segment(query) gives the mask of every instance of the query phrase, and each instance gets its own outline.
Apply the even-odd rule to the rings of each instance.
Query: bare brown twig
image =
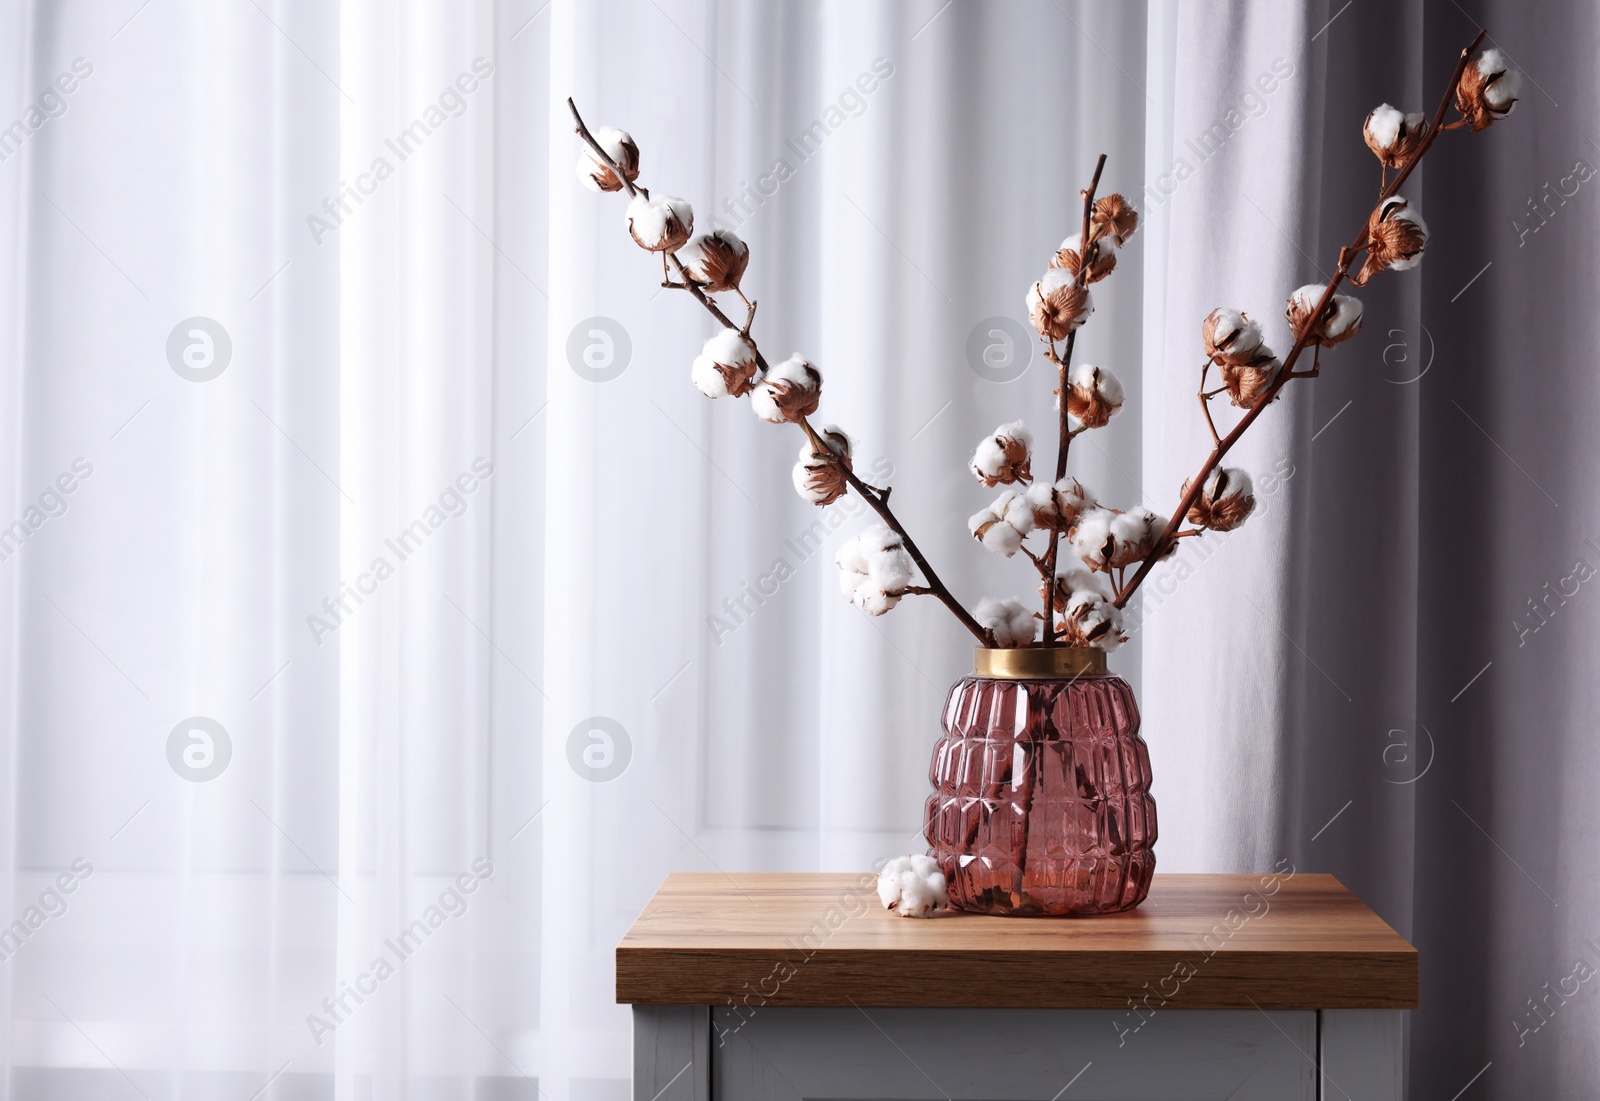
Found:
[[[1114,603],[1124,608],[1128,600],[1171,546],[1186,515],[1197,499],[1207,478],[1238,440],[1290,380],[1315,376],[1316,371],[1295,373],[1294,367],[1316,328],[1316,319],[1322,317],[1337,289],[1347,276],[1355,257],[1368,246],[1367,220],[1350,244],[1341,249],[1339,263],[1316,306],[1308,315],[1302,331],[1298,334],[1274,381],[1227,435],[1218,440],[1173,513],[1161,535],[1126,586],[1119,587]],[[1481,31],[1462,52],[1424,139],[1380,193],[1377,206],[1395,195],[1441,133],[1457,127],[1443,125],[1443,120],[1454,98],[1462,76],[1471,57],[1487,35],[1486,29]]]
[[[995,641],[991,632],[982,627],[941,581],[913,539],[888,505],[890,487],[879,490],[867,484],[821,440],[806,418],[802,417],[797,424],[810,440],[815,455],[832,461],[850,485],[900,538],[928,585],[907,587],[906,594],[936,596],[983,646],[993,646]],[[743,327],[732,322],[709,295],[692,279],[675,253],[663,253],[664,286],[688,291],[723,327],[739,333],[752,349],[760,373],[765,376],[770,368],[749,331],[757,305],[740,294],[747,311]],[[566,101],[578,135],[623,184],[629,195],[649,196],[649,190],[629,179],[590,133],[572,99]],[[668,262],[676,271],[680,282],[674,283],[666,269]]]

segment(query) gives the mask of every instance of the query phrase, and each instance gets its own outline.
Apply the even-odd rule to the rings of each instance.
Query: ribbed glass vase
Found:
[[[931,769],[933,791],[926,803],[925,835],[947,879],[951,904],[962,910],[1003,915],[1093,915],[1128,910],[1140,904],[1148,894],[1155,864],[1156,817],[1147,747],[1139,735],[1139,711],[1129,684],[1106,672],[1103,652],[1068,648],[976,651],[975,672],[952,687],[943,715],[944,735],[935,747]]]

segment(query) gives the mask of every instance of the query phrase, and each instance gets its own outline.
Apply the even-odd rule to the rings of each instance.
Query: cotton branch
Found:
[[[901,539],[906,550],[927,582],[927,586],[911,586],[904,591],[908,594],[936,596],[983,646],[994,646],[995,638],[952,595],[888,504],[890,488],[878,489],[867,484],[821,440],[803,415],[796,423],[808,438],[817,457],[826,459],[835,465],[851,487]],[[746,306],[746,316],[742,325],[735,324],[690,276],[681,260],[673,253],[663,253],[664,275],[663,286],[686,291],[707,310],[720,325],[736,332],[749,344],[761,376],[769,373],[769,366],[749,332],[757,306],[739,293]],[[648,190],[629,179],[589,131],[572,99],[568,98],[567,105],[574,121],[576,132],[603,165],[615,173],[629,194],[649,197]],[[665,267],[670,264],[679,279],[674,283]]]
[[[1047,357],[1058,368],[1058,430],[1059,438],[1054,480],[1058,482],[1065,476],[1070,446],[1075,434],[1071,428],[1066,394],[1071,361],[1075,346],[1076,328],[1067,335],[1064,355],[1058,358],[1051,343]],[[1086,287],[1089,273],[1099,243],[1089,236],[1094,199],[1106,160],[1106,154],[1099,156],[1089,187],[1083,191],[1080,243],[1080,261],[1076,281],[1080,288]],[[1055,633],[1053,581],[1058,561],[1060,530],[1052,528],[1042,570],[1045,576],[1045,589],[1043,615],[1043,646],[1055,646]]]
[[[1232,447],[1291,379],[1315,377],[1317,370],[1315,352],[1313,371],[1295,373],[1294,368],[1302,352],[1311,344],[1317,318],[1322,317],[1357,256],[1369,246],[1367,218],[1351,244],[1341,249],[1338,264],[1321,297],[1292,346],[1273,382],[1228,434],[1215,441],[1213,449],[1196,474],[1151,551],[1125,586],[1119,587],[1114,603],[1123,608],[1157,562],[1173,547],[1185,517],[1198,498],[1207,479]],[[1394,196],[1441,133],[1457,127],[1442,125],[1471,58],[1488,33],[1482,29],[1469,45],[1463,50],[1430,125],[1421,143],[1379,194],[1378,207]],[[1202,387],[1202,405],[1206,401]]]

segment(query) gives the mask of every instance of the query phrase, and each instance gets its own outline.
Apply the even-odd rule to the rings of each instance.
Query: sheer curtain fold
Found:
[[[1409,0],[1380,11],[1316,0],[1285,4],[514,2],[237,5],[18,3],[0,9],[0,90],[0,239],[9,338],[0,348],[0,854],[0,970],[8,1096],[605,1098],[628,1095],[630,1018],[613,1000],[615,942],[669,871],[852,870],[918,846],[929,748],[969,639],[932,600],[867,621],[837,595],[832,554],[872,517],[858,502],[813,509],[789,489],[800,436],[694,390],[687,370],[711,324],[626,238],[623,198],[579,188],[567,101],[638,139],[646,183],[749,242],[757,334],[770,360],[803,353],[823,370],[823,419],[843,426],[944,579],[963,600],[1033,594],[1026,572],[975,547],[963,520],[990,500],[964,467],[974,441],[1019,415],[1046,438],[1054,381],[1028,335],[1022,294],[1078,218],[1078,190],[1105,151],[1105,188],[1133,196],[1144,214],[1077,352],[1123,378],[1129,403],[1110,429],[1075,443],[1070,469],[1112,504],[1167,509],[1210,445],[1194,399],[1201,318],[1218,304],[1246,309],[1286,348],[1285,294],[1326,277],[1378,185],[1359,125],[1378,101],[1424,110],[1481,18],[1530,77],[1517,113],[1482,136],[1450,134],[1406,188],[1436,231],[1423,266],[1365,288],[1366,330],[1272,408],[1228,461],[1254,474],[1260,506],[1239,533],[1187,544],[1144,590],[1116,664],[1138,687],[1155,768],[1163,870],[1332,870],[1423,949],[1425,1007],[1412,1017],[1414,1094],[1450,1096],[1487,1062],[1478,1096],[1577,1095],[1600,1079],[1581,998],[1535,1030],[1525,1003],[1587,959],[1592,753],[1581,740],[1595,640],[1579,566],[1600,567],[1592,502],[1594,384],[1577,351],[1594,328],[1586,68],[1597,21]]]

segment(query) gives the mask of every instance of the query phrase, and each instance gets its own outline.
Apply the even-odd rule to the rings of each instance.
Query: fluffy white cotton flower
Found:
[[[749,261],[749,250],[747,245],[731,231],[719,228],[712,233],[694,238],[679,250],[677,255],[690,279],[710,293],[737,290]]]
[[[1386,103],[1369,113],[1363,127],[1363,139],[1386,168],[1398,168],[1414,155],[1427,136],[1427,121],[1422,113],[1406,114]]]
[[[639,150],[629,134],[613,127],[601,126],[594,133],[595,140],[629,180],[634,181],[639,173]],[[596,192],[613,192],[621,190],[624,185],[592,149],[584,144],[575,167],[579,180],[589,189]]]
[[[1083,511],[1069,534],[1069,543],[1081,559],[1094,569],[1107,570],[1116,554],[1116,544],[1111,532],[1111,523],[1116,515],[1114,511],[1102,508],[1094,508]]]
[[[835,562],[838,573],[838,580],[842,594],[847,599],[853,600],[857,589],[868,580],[868,568],[866,558],[860,547],[859,537],[853,537],[843,542],[836,552]]]
[[[1501,112],[1500,118],[1509,113],[1514,106],[1521,89],[1522,75],[1520,71],[1512,67],[1503,52],[1495,47],[1483,52],[1476,61],[1477,73],[1488,82],[1484,92],[1486,101],[1494,109]]]
[[[1081,363],[1074,366],[1069,373],[1066,395],[1068,413],[1086,428],[1103,427],[1115,413],[1119,411],[1124,401],[1124,390],[1119,380],[1108,369],[1090,364]],[[1060,394],[1057,399],[1059,409]]]
[[[999,427],[978,445],[968,467],[986,487],[1031,481],[1031,455],[1032,435],[1023,422],[1019,420]]]
[[[691,368],[691,377],[697,388],[708,397],[742,396],[750,391],[758,368],[754,349],[736,330],[724,328],[706,341],[701,354],[694,359]]]
[[[983,510],[969,518],[969,531],[989,550],[1007,557],[1012,557],[1021,546],[1023,539],[1033,529],[1034,508],[1025,495],[1014,490],[1008,490],[1003,492]]]
[[[1229,531],[1241,526],[1256,506],[1250,476],[1243,469],[1218,467],[1211,472],[1203,484],[1200,493],[1186,515],[1187,520],[1197,526],[1217,531]],[[1186,479],[1180,493],[1187,497],[1192,483]]]
[[[902,536],[883,525],[877,525],[864,531],[858,536],[862,553],[867,562],[869,579],[880,588],[889,591],[902,591],[910,585],[915,569],[914,563],[904,546]]]
[[[913,855],[894,858],[885,864],[878,877],[877,890],[880,901],[885,907],[904,917],[927,918],[936,908],[949,904],[946,880],[934,859],[924,855]]]
[[[1369,113],[1364,125],[1364,135],[1368,145],[1381,155],[1390,150],[1399,139],[1402,128],[1407,124],[1407,115],[1388,103],[1383,103]],[[1416,117],[1420,122],[1422,117],[1419,113]]]
[[[1097,590],[1085,589],[1073,593],[1067,598],[1063,616],[1063,637],[1071,645],[1092,647],[1108,652],[1114,650],[1124,641],[1122,612],[1114,604]]]
[[[820,454],[809,438],[800,447],[798,461],[793,469],[792,480],[797,492],[805,500],[820,507],[830,504],[847,493],[849,485],[844,468],[852,468],[852,442],[843,430],[834,425],[827,425],[818,432],[818,436],[835,458]]]
[[[1292,334],[1298,337],[1310,322],[1312,339],[1325,347],[1331,347],[1355,335],[1359,329],[1363,318],[1362,302],[1352,296],[1335,294],[1321,317],[1313,322],[1313,315],[1326,289],[1320,284],[1310,284],[1299,288],[1291,294],[1285,313]]]
[[[1161,519],[1148,509],[1137,506],[1124,512],[1101,508],[1085,510],[1068,538],[1072,548],[1085,563],[1097,570],[1125,567],[1140,561],[1149,555],[1165,525]]]
[[[1207,356],[1218,366],[1241,366],[1252,365],[1262,358],[1261,354],[1264,348],[1262,332],[1258,324],[1241,311],[1228,308],[1216,308],[1207,316],[1202,325],[1202,339]],[[1272,356],[1269,349],[1266,357]]]
[[[1038,625],[1033,612],[1015,598],[1002,600],[984,599],[977,606],[974,616],[978,623],[992,632],[997,646],[1007,648],[1028,645],[1035,641]]]
[[[1421,215],[1409,201],[1399,196],[1393,196],[1379,204],[1372,212],[1367,227],[1367,257],[1360,271],[1351,277],[1351,282],[1358,286],[1364,285],[1372,276],[1387,269],[1408,270],[1420,264],[1426,246],[1428,229]]]
[[[1103,599],[1111,599],[1110,585],[1105,575],[1079,566],[1061,570],[1058,574],[1058,584],[1067,594],[1087,592],[1099,594]]]
[[[820,389],[822,378],[819,371],[802,357],[797,354],[772,367],[754,386],[751,398],[752,409],[762,420],[776,424],[795,422],[815,412],[820,402]]]
[[[1512,67],[1503,52],[1496,47],[1482,52],[1465,71],[1457,88],[1456,105],[1475,132],[1511,114],[1521,90],[1522,74]]]
[[[658,252],[674,252],[688,241],[694,225],[694,217],[691,205],[685,200],[668,196],[645,197],[641,194],[631,199],[626,212],[626,225],[631,235],[642,248]]]
[[[1093,494],[1075,478],[1067,476],[1052,485],[1044,482],[1036,482],[1028,488],[1024,495],[1032,509],[1032,526],[1038,529],[1068,531],[1082,511],[1097,504]]]
[[[886,526],[879,525],[866,529],[840,546],[835,559],[842,593],[867,615],[881,615],[894,607],[904,595],[913,577],[914,563],[904,546],[902,538]]]

